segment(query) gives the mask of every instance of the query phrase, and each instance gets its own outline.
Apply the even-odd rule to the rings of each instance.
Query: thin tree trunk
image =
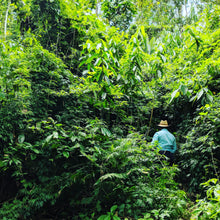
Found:
[[[185,14],[186,18],[188,17],[187,6],[187,2],[188,4],[187,0],[185,0],[185,10],[186,16]]]
[[[10,0],[8,2],[8,3],[5,15],[4,29],[4,36],[6,40],[7,30],[7,23],[9,10],[11,2]]]
[[[96,15],[98,18],[99,14],[99,8],[100,0],[97,0],[96,7]]]

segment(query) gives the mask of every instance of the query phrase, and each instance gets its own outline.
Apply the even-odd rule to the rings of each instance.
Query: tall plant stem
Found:
[[[148,136],[150,131],[151,124],[153,115],[154,105],[151,110],[151,114],[149,123],[148,130],[146,136]]]

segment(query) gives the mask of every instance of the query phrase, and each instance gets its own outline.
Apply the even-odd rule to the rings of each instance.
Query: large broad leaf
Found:
[[[199,100],[202,96],[204,94],[204,90],[202,88],[197,94],[197,100]]]
[[[174,91],[171,95],[171,97],[170,104],[173,100],[173,99],[178,97],[180,93],[179,92],[179,87],[178,89]]]
[[[110,212],[113,213],[114,213],[117,208],[117,205],[115,205],[111,207]]]
[[[111,220],[111,216],[107,215],[103,215],[99,217],[98,220]]]

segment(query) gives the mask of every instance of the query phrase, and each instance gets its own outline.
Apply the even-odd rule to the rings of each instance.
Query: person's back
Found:
[[[158,141],[158,146],[160,149],[161,150],[166,151],[170,151],[171,153],[175,153],[176,149],[176,141],[174,136],[165,128],[163,128],[163,129],[159,131],[154,134],[152,142]]]
[[[161,120],[160,124],[158,125],[161,129],[161,130],[155,133],[152,140],[152,144],[158,143],[156,145],[159,149],[159,153],[166,156],[170,159],[170,163],[172,164],[173,163],[174,155],[175,151],[176,153],[177,148],[176,144],[176,140],[173,134],[170,133],[167,129],[169,126],[166,120],[165,121]]]

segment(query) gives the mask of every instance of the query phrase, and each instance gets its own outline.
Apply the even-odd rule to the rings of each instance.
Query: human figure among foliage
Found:
[[[174,160],[174,153],[176,152],[177,148],[176,144],[176,140],[173,134],[170,133],[167,128],[169,127],[167,120],[161,120],[159,125],[158,126],[160,129],[160,131],[156,132],[154,135],[151,143],[154,144],[160,148],[159,152],[161,155],[165,155],[169,160],[170,165],[172,165]]]

